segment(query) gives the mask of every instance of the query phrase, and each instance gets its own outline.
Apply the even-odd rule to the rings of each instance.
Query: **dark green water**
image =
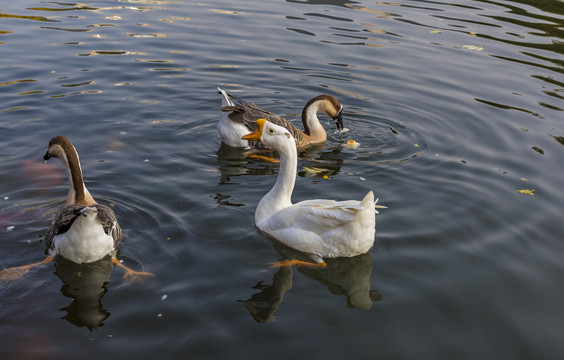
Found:
[[[127,237],[118,256],[129,266],[158,274],[142,283],[122,282],[122,272],[107,262],[82,267],[61,261],[33,270],[20,281],[0,283],[0,359],[187,359],[341,358],[362,359],[556,359],[564,357],[564,285],[564,194],[564,4],[560,1],[404,1],[396,2],[286,1],[95,1],[81,4],[24,0],[0,4],[0,269],[42,260],[44,255],[43,235],[65,198],[68,186],[61,164],[41,161],[51,137],[65,134],[78,148],[87,186],[99,203],[112,203]],[[274,182],[278,166],[244,158],[241,151],[222,147],[216,129],[221,99],[214,89],[218,86],[294,120],[307,100],[320,93],[334,94],[344,105],[343,119],[349,133],[337,134],[331,119],[322,119],[330,134],[326,144],[301,153],[294,202],[311,198],[359,199],[370,189],[386,207],[377,217],[375,248],[359,258],[330,260],[326,269],[269,269],[270,262],[298,255],[259,233],[253,225],[254,208]],[[342,146],[351,138],[361,144],[356,150]],[[303,167],[325,169],[314,175]]]

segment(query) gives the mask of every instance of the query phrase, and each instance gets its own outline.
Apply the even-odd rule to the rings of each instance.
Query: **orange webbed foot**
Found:
[[[259,159],[267,161],[273,163],[279,164],[280,162],[280,160],[269,157],[264,156],[251,153],[247,152],[245,152],[244,155],[251,158]]]
[[[125,274],[123,275],[123,279],[127,281],[139,282],[140,280],[141,282],[144,277],[156,277],[156,275],[152,273],[143,271],[136,271],[131,269],[119,262],[119,260],[115,258],[112,258],[112,262],[116,265],[120,267],[125,270]]]
[[[130,269],[126,271],[126,272],[123,276],[123,280],[125,281],[140,282],[146,277],[156,277],[156,275],[152,273],[148,272],[140,271],[135,271]]]
[[[25,275],[27,273],[28,273],[31,267],[30,265],[23,265],[25,266],[21,266],[5,269],[1,271],[0,272],[0,279],[4,281],[13,281],[18,279]]]
[[[6,269],[0,271],[0,280],[7,281],[13,281],[18,279],[22,277],[30,271],[32,267],[47,264],[55,258],[49,256],[42,261],[26,265],[19,266]]]

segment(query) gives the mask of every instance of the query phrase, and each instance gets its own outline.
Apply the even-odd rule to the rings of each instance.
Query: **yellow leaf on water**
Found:
[[[430,30],[430,33],[435,34],[443,33],[442,32],[442,30]]]
[[[325,179],[331,179],[329,176],[325,175],[322,177]]]
[[[535,190],[533,189],[520,189],[522,190],[518,190],[518,192],[523,194],[534,195]]]
[[[475,32],[471,32],[469,33],[471,36],[475,36],[473,37],[477,36],[477,33]]]
[[[307,172],[313,173],[316,174],[321,173],[327,171],[326,169],[317,168],[313,167],[312,168],[306,167],[304,165],[303,169]]]

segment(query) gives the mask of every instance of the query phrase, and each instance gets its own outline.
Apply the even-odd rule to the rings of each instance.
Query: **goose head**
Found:
[[[314,109],[323,113],[334,120],[336,124],[338,130],[342,130],[343,128],[342,112],[343,108],[342,104],[332,95],[319,95],[309,101],[304,108],[302,115],[302,118],[307,117],[308,110],[310,107]]]
[[[72,148],[72,152],[76,152],[76,150],[69,140],[63,136],[56,136],[51,139],[49,143],[48,149],[46,153],[43,158],[46,161],[50,159],[51,157],[55,157],[61,159],[64,163],[68,163],[67,155]]]
[[[51,139],[46,153],[43,158],[47,162],[51,157],[59,158],[61,162],[68,172],[69,180],[69,193],[67,197],[67,205],[75,203],[81,204],[87,206],[97,204],[86,188],[84,184],[79,157],[75,147],[72,144],[65,136],[56,136]]]
[[[278,150],[285,144],[290,144],[295,148],[295,142],[293,136],[289,133],[287,129],[269,122],[265,119],[261,118],[256,121],[257,129],[251,133],[243,136],[242,139],[245,140],[260,142],[268,146]]]

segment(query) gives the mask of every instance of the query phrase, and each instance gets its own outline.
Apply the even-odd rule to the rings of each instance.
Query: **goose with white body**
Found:
[[[375,235],[375,219],[376,209],[385,207],[377,205],[372,191],[369,191],[361,201],[355,200],[340,201],[315,199],[307,200],[292,204],[291,197],[295,185],[297,166],[297,153],[293,137],[288,130],[263,119],[256,120],[257,130],[242,137],[246,140],[260,142],[280,152],[280,169],[274,187],[260,200],[255,213],[255,226],[290,247],[308,254],[317,264],[295,260],[277,264],[282,266],[294,264],[325,267],[324,258],[351,257],[365,253],[373,246]]]

